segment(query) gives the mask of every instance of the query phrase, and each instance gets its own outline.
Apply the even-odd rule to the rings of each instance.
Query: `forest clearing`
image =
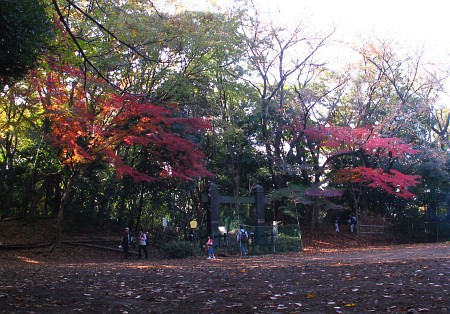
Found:
[[[58,246],[38,246],[39,241],[47,243],[53,230],[49,221],[44,220],[33,224],[28,224],[18,221],[1,221],[0,240],[2,244],[0,252],[0,313],[59,313],[63,312],[120,313],[135,313],[139,311],[147,313],[335,313],[442,313],[450,311],[450,242],[416,244],[395,242],[389,243],[386,237],[363,235],[353,235],[343,230],[340,234],[335,234],[332,226],[318,234],[304,230],[303,251],[279,254],[251,255],[243,259],[237,254],[225,254],[218,248],[215,260],[207,260],[205,254],[187,258],[169,259],[156,247],[149,247],[149,259],[138,259],[135,249],[129,260],[124,260],[122,251],[112,244],[108,247],[80,245],[79,238],[90,238],[81,234],[71,236],[65,235],[65,244]],[[111,239],[110,243],[119,243],[121,234],[108,233],[97,228],[98,233],[91,243],[95,243],[96,238]],[[18,249],[27,239],[36,247]],[[6,250],[6,242],[11,246]],[[115,231],[110,225],[108,230]]]
[[[0,307],[2,313],[59,313],[64,312],[125,313],[246,313],[442,313],[450,311],[450,243],[369,247],[341,250],[316,250],[285,254],[254,256],[240,258],[236,256],[219,257],[213,260],[198,257],[185,259],[156,259],[123,261],[122,254],[82,247],[64,246],[56,250],[41,249],[1,252],[0,281]]]

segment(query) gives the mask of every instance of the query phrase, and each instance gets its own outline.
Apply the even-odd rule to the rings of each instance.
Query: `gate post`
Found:
[[[263,236],[263,229],[258,227],[265,226],[264,203],[264,192],[262,186],[256,185],[253,190],[254,197],[255,201],[256,213],[256,221],[254,222],[255,226],[254,230],[252,246],[253,248],[253,255],[255,252],[255,246],[264,245],[267,240]]]
[[[255,195],[256,215],[256,226],[264,226],[265,224],[264,203],[265,203],[264,196],[264,191],[261,185],[256,185],[253,191]]]

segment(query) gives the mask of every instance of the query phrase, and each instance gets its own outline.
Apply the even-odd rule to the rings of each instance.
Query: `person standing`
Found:
[[[350,229],[351,233],[357,232],[356,231],[356,226],[357,222],[356,217],[353,213],[350,219]]]
[[[143,229],[140,229],[139,234],[139,243],[138,254],[138,258],[141,259],[142,255],[142,249],[144,252],[146,260],[147,258],[148,260],[147,243],[147,236]]]
[[[240,244],[241,253],[241,257],[245,257],[247,253],[246,246],[248,242],[248,234],[244,227],[241,225],[238,233],[238,237],[237,239]]]
[[[336,217],[335,222],[335,232],[338,233],[339,233],[340,229],[339,231],[340,217]]]
[[[215,259],[214,250],[214,245],[213,240],[211,236],[208,236],[208,240],[206,244],[207,245],[208,253],[208,259]]]
[[[123,250],[125,259],[128,259],[130,254],[129,253],[129,248],[131,244],[132,240],[132,238],[129,232],[129,228],[127,227],[126,226],[124,235],[122,239],[121,246]]]

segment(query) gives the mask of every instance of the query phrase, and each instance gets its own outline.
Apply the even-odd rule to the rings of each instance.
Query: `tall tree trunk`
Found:
[[[3,151],[2,156],[4,161],[1,163],[0,176],[0,194],[2,197],[2,204],[1,209],[0,216],[7,217],[10,215],[10,207],[7,206],[7,197],[12,193],[8,193],[7,188],[6,190],[7,185],[6,184],[7,172],[12,170],[9,163],[11,142],[8,132],[3,140],[4,144],[2,150]]]
[[[52,180],[52,184],[54,187],[54,200],[51,208],[51,212],[49,213],[51,216],[55,216],[58,212],[59,208],[59,203],[60,205],[63,195],[63,191],[61,187],[61,182],[63,178],[61,173],[55,176],[53,182]]]
[[[56,241],[56,245],[60,245],[62,238],[62,230],[63,224],[64,210],[68,199],[70,195],[71,190],[73,186],[73,182],[75,177],[75,173],[73,172],[72,172],[69,178],[62,198],[60,204],[57,219],[57,226]]]
[[[144,186],[145,186],[143,182],[142,181],[140,188],[140,194],[138,206],[136,216],[137,216],[136,220],[135,231],[134,229],[135,234],[138,234],[138,230],[140,229],[141,225],[141,220],[143,205],[144,197],[144,193],[145,189]]]
[[[51,175],[47,175],[44,179],[42,183],[41,187],[34,191],[35,182],[37,177],[37,173],[35,171],[33,175],[33,177],[36,179],[32,179],[30,183],[30,202],[28,210],[28,217],[32,219],[35,218],[37,211],[38,205],[40,201],[44,196],[48,190],[48,185],[49,187]]]
[[[49,180],[45,180],[45,181],[42,185],[36,192],[33,196],[31,202],[29,210],[28,215],[32,219],[36,217],[37,208],[40,201],[43,197],[47,189],[48,181]]]
[[[356,220],[359,226],[357,229],[356,227],[356,233],[359,233],[360,229],[360,221],[359,222],[360,216],[360,203],[361,197],[363,193],[363,189],[361,188],[360,187],[360,192],[358,196],[357,197],[356,192],[352,183],[350,185],[350,192],[354,205],[355,214]]]
[[[318,223],[318,211],[319,211],[317,198],[315,197],[314,196],[313,202],[313,206],[311,214],[311,230],[315,230],[316,227]]]

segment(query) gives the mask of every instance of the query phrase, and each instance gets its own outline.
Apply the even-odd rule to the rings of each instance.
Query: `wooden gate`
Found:
[[[265,198],[263,189],[260,185],[256,185],[252,191],[252,196],[247,197],[231,196],[223,196],[219,195],[218,186],[214,183],[210,183],[208,192],[203,195],[202,201],[205,203],[209,203],[209,210],[207,232],[214,238],[219,235],[219,204],[254,204],[256,208],[256,215],[254,223],[254,226],[265,226],[265,220],[264,207],[268,200]]]

